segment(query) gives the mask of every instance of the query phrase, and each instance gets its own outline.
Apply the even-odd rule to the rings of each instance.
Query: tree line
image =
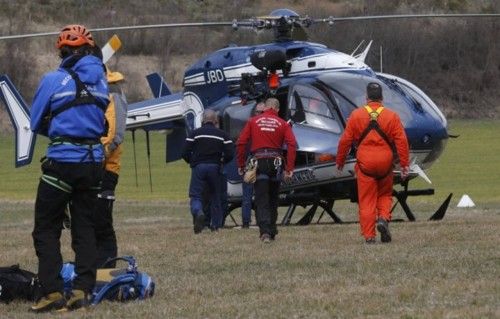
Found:
[[[374,40],[366,62],[375,70],[400,76],[416,84],[431,96],[449,118],[481,118],[498,117],[500,108],[495,103],[500,96],[500,18],[460,18],[446,19],[433,19],[389,20],[336,22],[332,28],[326,25],[313,25],[307,31],[309,41],[322,43],[343,52],[351,53],[362,40]],[[11,1],[1,0],[0,23],[1,35],[56,31],[66,24],[80,23],[90,27],[104,27],[181,22],[228,21],[268,14],[277,5],[267,1],[237,0],[232,1],[212,0],[159,0],[142,2],[125,0],[98,1],[94,0],[65,0]],[[111,66],[125,74],[128,80],[125,89],[130,102],[150,97],[143,76],[156,70],[161,73],[174,88],[181,89],[184,68],[206,54],[230,44],[247,45],[270,42],[273,35],[246,30],[233,31],[229,28],[214,27],[207,29],[196,28],[184,29],[156,29],[117,32],[125,45],[113,60]],[[282,6],[311,17],[380,15],[385,14],[451,13],[500,13],[499,1],[435,0],[406,1],[402,0],[368,0],[364,1],[318,0],[312,5],[309,1],[288,0],[278,2]],[[54,37],[8,40],[0,41],[0,73],[8,73],[29,104],[42,74],[57,66],[58,61]],[[0,129],[5,130],[9,125],[3,106],[0,110]],[[113,33],[94,33],[97,42],[103,44]]]

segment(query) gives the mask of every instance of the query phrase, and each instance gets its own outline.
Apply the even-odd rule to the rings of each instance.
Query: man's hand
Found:
[[[401,167],[400,176],[403,181],[407,179],[409,175],[409,167],[407,166],[403,167]]]
[[[284,175],[284,179],[285,181],[289,181],[291,180],[293,175],[293,171],[285,171]]]
[[[245,172],[244,170],[245,169],[241,167],[239,168],[238,169],[238,174],[241,176],[243,176]]]
[[[343,165],[337,165],[335,170],[335,174],[336,176],[340,176],[342,175]]]

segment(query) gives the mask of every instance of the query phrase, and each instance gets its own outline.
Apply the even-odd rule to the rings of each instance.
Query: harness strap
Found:
[[[263,158],[271,158],[282,157],[282,153],[281,150],[275,149],[269,149],[263,148],[261,149],[256,149],[258,150],[254,151],[253,156],[258,159]]]
[[[64,145],[68,145],[85,146],[88,148],[88,152],[85,155],[80,162],[83,162],[87,157],[91,157],[92,162],[96,162],[94,157],[93,150],[95,148],[100,147],[101,143],[100,139],[90,139],[70,137],[65,136],[56,137],[51,139],[49,146]]]
[[[93,96],[80,79],[76,72],[75,72],[70,68],[64,68],[65,71],[69,73],[75,82],[76,86],[76,92],[75,99],[54,110],[51,111],[49,118],[51,119],[63,112],[71,108],[76,106],[92,104],[97,106],[99,108],[105,113],[107,106]]]
[[[390,147],[394,153],[395,145],[389,139],[385,132],[381,129],[378,123],[378,118],[385,107],[380,107],[375,110],[373,110],[370,106],[366,105],[365,108],[368,113],[370,117],[370,121],[368,125],[361,135],[358,144],[358,148],[361,144],[361,143],[371,130],[375,130],[384,140]],[[382,179],[389,175],[392,171],[392,168],[382,176],[378,176],[364,171],[360,165],[359,168],[363,174],[378,179]]]
[[[68,193],[72,193],[73,189],[72,186],[59,179],[49,175],[43,174],[41,178],[43,181],[52,186],[64,192]]]
[[[383,111],[384,107],[380,107],[376,110],[374,111],[371,107],[367,105],[365,108],[370,116],[370,120],[369,124],[363,132],[360,137],[358,142],[358,146],[362,144],[361,143],[371,130],[375,130],[386,142],[392,149],[393,147],[393,143],[391,143],[388,137],[385,133],[380,127],[378,123],[378,118],[381,112]]]

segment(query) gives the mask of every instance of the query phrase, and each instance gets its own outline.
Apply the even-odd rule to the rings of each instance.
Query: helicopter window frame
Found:
[[[291,88],[290,96],[288,106],[288,110],[291,120],[295,123],[324,130],[337,134],[341,134],[343,130],[343,125],[341,117],[337,113],[335,107],[325,94],[325,93],[310,84],[298,83]]]

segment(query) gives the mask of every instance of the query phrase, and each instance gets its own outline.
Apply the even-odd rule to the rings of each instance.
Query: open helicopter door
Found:
[[[284,198],[289,207],[282,221],[283,226],[289,224],[297,206],[310,206],[306,214],[296,223],[302,225],[310,224],[318,208],[324,209],[322,215],[326,213],[337,223],[343,222],[333,211],[334,201],[322,197],[322,189],[327,186],[330,190],[333,185],[340,187],[345,183],[336,183],[340,180],[346,181],[354,178],[351,173],[353,162],[349,161],[346,165],[343,175],[339,177],[335,173],[335,157],[338,141],[343,130],[343,125],[336,110],[336,106],[326,94],[309,82],[300,82],[291,86],[288,93],[288,100],[286,112],[292,126],[297,142],[297,150],[296,167],[292,181],[283,184],[282,189],[289,192]]]
[[[253,101],[243,105],[240,100],[236,100],[229,106],[225,108],[222,114],[221,127],[224,131],[228,133],[230,139],[236,142],[243,128],[248,120],[254,113],[253,113],[256,103]],[[234,201],[239,202],[242,195],[242,178],[237,174],[236,156],[230,163],[226,165],[226,171],[228,183],[227,188],[228,200],[230,203]],[[239,208],[239,205],[234,206]]]

